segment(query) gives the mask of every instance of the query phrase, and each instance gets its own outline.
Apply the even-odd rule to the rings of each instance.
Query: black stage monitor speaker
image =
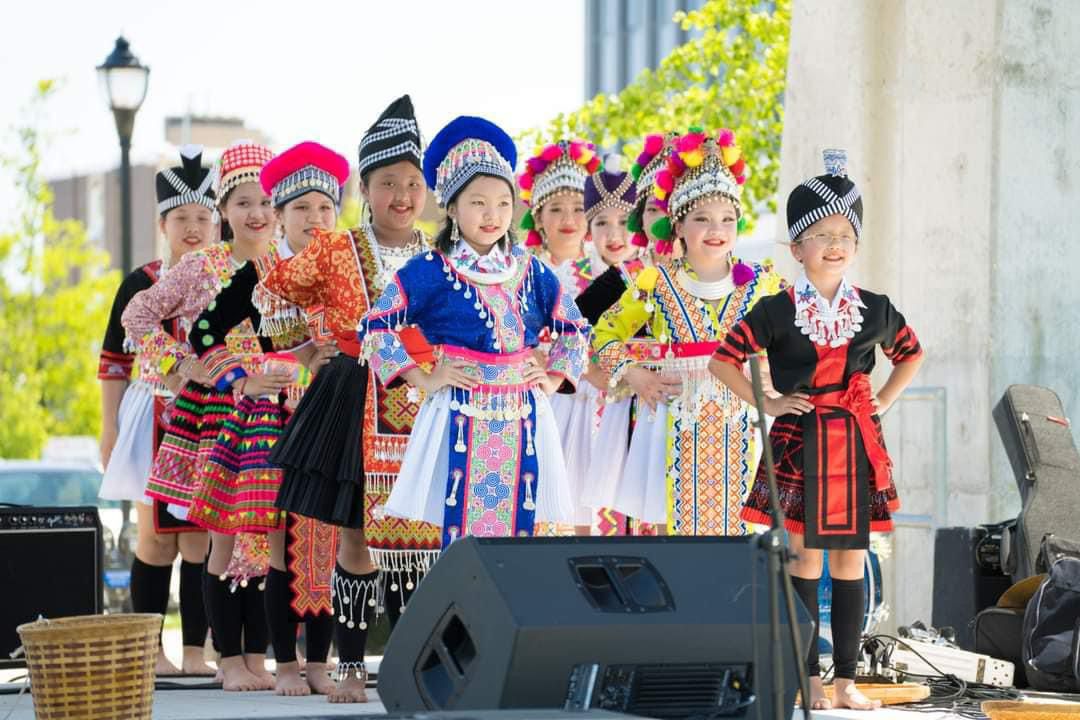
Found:
[[[50,618],[102,613],[102,531],[97,507],[81,507],[0,507],[0,667],[25,664],[21,659],[12,660],[9,655],[21,645],[16,629],[18,625],[35,620],[40,616]]]
[[[933,601],[932,606],[932,625],[936,628],[953,627],[956,632],[957,644],[963,649],[973,652],[975,645],[974,626],[976,615],[981,611],[996,604],[999,598],[1013,584],[1001,568],[1000,551],[1002,526],[980,526],[973,528],[960,527],[938,528],[935,539]]]
[[[451,544],[417,590],[393,633],[380,668],[377,690],[388,712],[522,708],[596,709],[661,718],[724,716],[772,719],[771,663],[774,650],[783,654],[784,714],[790,716],[798,683],[785,620],[779,649],[769,646],[767,559],[748,538],[584,538],[482,539],[468,537]],[[811,628],[806,610],[798,604],[799,623],[806,648]]]

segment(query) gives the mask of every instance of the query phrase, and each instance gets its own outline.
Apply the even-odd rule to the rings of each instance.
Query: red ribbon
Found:
[[[869,375],[865,373],[856,373],[851,376],[846,390],[832,392],[810,397],[810,401],[817,407],[837,407],[845,410],[852,414],[862,436],[865,449],[873,472],[876,490],[884,491],[889,488],[891,481],[892,462],[882,442],[872,418],[877,412]]]

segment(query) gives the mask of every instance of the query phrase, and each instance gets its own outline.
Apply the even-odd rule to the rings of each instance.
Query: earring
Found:
[[[364,202],[362,216],[363,214],[363,224],[368,225],[373,225],[373,213],[369,202]]]
[[[452,243],[456,246],[461,238],[456,218],[451,218],[451,229],[450,238]]]

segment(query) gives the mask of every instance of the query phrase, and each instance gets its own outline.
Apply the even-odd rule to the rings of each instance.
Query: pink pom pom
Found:
[[[736,176],[735,180],[738,185],[744,185],[746,181],[746,175],[744,174],[739,174],[741,175]]]
[[[744,285],[754,279],[756,274],[750,266],[741,262],[737,262],[732,268],[732,279],[735,285],[740,286]]]
[[[519,187],[524,190],[528,190],[532,188],[534,183],[534,178],[532,174],[526,173],[520,176],[518,180]]]
[[[664,142],[663,136],[659,134],[650,134],[645,139],[644,148],[643,152],[648,154],[650,157],[654,157],[662,150]]]
[[[655,247],[655,253],[659,255],[664,255],[664,256],[672,254],[674,246],[673,240],[658,240]]]
[[[679,155],[674,153],[669,155],[667,161],[667,171],[676,177],[681,176],[686,168],[685,162],[683,160]]]
[[[680,137],[676,142],[676,150],[681,153],[688,153],[693,151],[700,147],[704,141],[704,134],[700,133],[692,133]]]
[[[585,143],[582,141],[572,141],[569,145],[569,154],[570,158],[577,162],[581,156],[582,152],[585,147]]]
[[[657,186],[664,190],[666,192],[670,193],[673,188],[674,182],[671,173],[666,170],[662,170],[658,174],[655,181]]]
[[[718,144],[722,147],[728,147],[734,145],[735,141],[735,134],[729,129],[725,128],[720,131],[718,135]]]
[[[526,237],[525,246],[530,248],[542,246],[543,242],[542,236],[535,230],[529,230]]]
[[[547,168],[548,162],[537,156],[528,159],[527,164],[528,169],[531,173],[536,174],[543,172]]]
[[[540,155],[541,158],[549,163],[558,160],[563,154],[562,148],[556,144],[552,144],[543,149]]]
[[[648,246],[648,238],[643,232],[639,231],[632,234],[630,241],[633,246],[644,248]]]

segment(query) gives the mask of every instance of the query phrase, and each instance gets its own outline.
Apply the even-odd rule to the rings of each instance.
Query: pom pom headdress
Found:
[[[525,244],[531,247],[542,245],[542,239],[536,229],[535,213],[549,200],[559,195],[571,193],[584,193],[586,177],[598,171],[602,165],[593,144],[581,140],[561,141],[546,146],[536,155],[528,159],[525,170],[518,178],[521,199],[529,209],[522,218],[521,228],[528,231]]]
[[[616,208],[627,213],[631,212],[634,208],[636,197],[636,191],[633,177],[627,172],[621,172],[621,158],[617,155],[612,155],[605,159],[602,170],[591,175],[586,179],[584,191],[584,203],[586,218],[590,222],[601,212],[609,208]]]
[[[203,147],[198,145],[186,145],[180,148],[181,166],[166,169],[156,174],[156,194],[158,202],[157,211],[163,216],[170,210],[182,205],[191,204],[201,205],[211,210],[215,210],[214,174],[210,169],[202,167],[201,160]]]
[[[425,179],[440,205],[445,208],[474,177],[484,175],[503,179],[513,188],[514,183],[513,168],[517,158],[516,148],[510,136],[498,126],[482,117],[459,116],[437,133],[430,143],[425,153],[423,167]]]
[[[643,148],[630,170],[631,177],[635,180],[636,201],[627,221],[627,228],[631,233],[631,243],[642,248],[647,247],[649,241],[644,231],[643,224],[644,208],[648,198],[652,195],[654,181],[659,171],[665,167],[666,160],[671,151],[671,142],[676,136],[674,132],[666,134],[651,134],[645,137]],[[662,255],[670,254],[673,245],[666,238],[657,244],[655,252]],[[666,203],[662,203],[661,206],[666,214]]]
[[[260,182],[264,191],[271,196],[273,206],[277,208],[300,196],[313,191],[320,192],[331,198],[336,205],[340,204],[341,190],[349,175],[349,163],[343,156],[318,143],[308,141],[296,145],[270,160],[263,168],[260,174]]]
[[[657,173],[653,185],[653,194],[658,202],[667,206],[669,217],[657,221],[651,229],[655,236],[670,240],[673,225],[684,218],[697,206],[718,198],[726,198],[733,203],[738,217],[740,231],[744,226],[741,205],[742,186],[746,179],[747,168],[732,131],[723,128],[716,136],[707,135],[701,128],[692,127],[687,133],[676,138],[664,168]]]
[[[219,160],[217,170],[217,186],[216,194],[219,202],[223,203],[230,192],[239,185],[250,182],[259,182],[261,170],[274,156],[269,148],[249,140],[240,140],[225,148]]]
[[[848,219],[854,230],[856,238],[860,235],[863,210],[861,194],[857,186],[846,175],[847,152],[837,149],[825,149],[823,153],[826,173],[806,180],[793,190],[787,201],[787,219],[789,230],[789,240],[793,241],[815,222],[831,215],[841,215]]]

